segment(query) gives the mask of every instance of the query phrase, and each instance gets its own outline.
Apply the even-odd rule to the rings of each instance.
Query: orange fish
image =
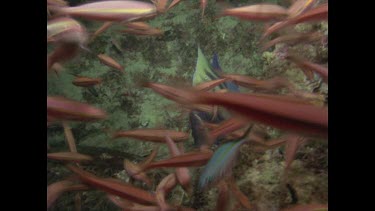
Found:
[[[189,136],[189,134],[182,132],[172,130],[152,129],[135,129],[137,130],[121,131],[117,132],[111,137],[115,138],[124,137],[128,137],[143,140],[160,143],[165,143],[165,136],[167,135],[171,137],[174,141],[178,142],[182,142],[188,140]]]
[[[62,120],[85,121],[94,121],[98,120],[105,119],[107,115],[104,111],[97,108],[95,108],[90,105],[67,99],[63,97],[53,96],[47,96],[47,117],[49,117],[56,121],[57,120]]]
[[[100,61],[104,64],[110,67],[118,70],[122,72],[124,72],[124,68],[118,63],[115,60],[108,56],[103,54],[98,54],[100,55],[97,55]]]
[[[101,83],[102,81],[102,79],[98,78],[93,78],[77,76],[73,81],[72,84],[76,86],[85,87],[90,87]]]
[[[118,181],[100,178],[88,172],[87,172],[76,166],[71,165],[67,165],[67,168],[79,176],[80,180],[85,183],[108,193],[113,194],[128,200],[133,201],[137,203],[144,204],[156,204],[156,199],[154,195],[148,192],[138,188],[134,187],[129,184]]]

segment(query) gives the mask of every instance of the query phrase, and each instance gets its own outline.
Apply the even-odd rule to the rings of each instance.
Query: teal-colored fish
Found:
[[[207,187],[212,185],[220,180],[225,176],[231,173],[232,168],[234,164],[239,151],[241,145],[249,140],[245,137],[247,137],[252,127],[251,127],[245,132],[244,136],[237,140],[236,141],[228,142],[220,146],[215,152],[205,167],[201,175],[200,175],[198,187],[201,189],[205,189]]]

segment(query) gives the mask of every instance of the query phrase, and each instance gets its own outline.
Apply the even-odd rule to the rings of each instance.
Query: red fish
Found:
[[[149,163],[154,159],[157,154],[158,150],[158,146],[157,148],[152,151],[152,152],[145,161],[139,164],[135,164],[126,159],[124,161],[124,166],[125,170],[129,176],[134,177],[132,178],[145,182],[150,188],[152,185],[152,181],[147,177],[146,173],[142,172],[142,170],[143,166],[148,164]]]
[[[190,180],[191,180],[190,174],[188,168],[184,167],[179,167],[181,168],[176,168],[176,173],[177,180],[181,185],[187,192],[191,192]],[[169,150],[171,156],[178,156],[182,154],[182,153],[178,148],[174,141],[168,136],[166,136],[165,140],[168,146]]]
[[[234,81],[241,86],[252,89],[259,90],[276,91],[276,89],[287,88],[290,90],[293,90],[294,86],[286,79],[282,77],[277,76],[273,78],[264,80],[261,80],[247,76],[236,74],[222,75],[226,78]]]
[[[220,93],[196,92],[178,89],[172,87],[155,85],[149,85],[153,90],[170,99],[182,104],[200,104],[219,105],[236,112],[247,118],[251,121],[257,121],[281,129],[321,136],[328,137],[328,109],[324,107],[315,106],[303,100],[289,96],[269,95],[230,93]]]
[[[137,203],[144,204],[156,204],[156,200],[155,196],[148,192],[125,183],[118,181],[100,178],[88,172],[87,172],[76,166],[71,165],[67,165],[67,168],[79,176],[80,180],[85,183],[89,185],[104,191],[108,193],[113,194]]]
[[[85,121],[94,121],[98,120],[105,119],[107,115],[103,110],[93,107],[90,105],[67,99],[63,97],[53,96],[47,96],[47,116],[55,120],[62,120]]]
[[[205,9],[207,6],[208,0],[200,0],[200,6],[202,10],[202,18],[204,15]]]
[[[169,5],[167,10],[168,10],[172,8],[175,6],[180,2],[182,1],[180,0],[173,0],[170,5]]]
[[[91,38],[91,41],[95,39],[98,35],[102,33],[112,26],[114,23],[115,22],[108,21],[104,23],[103,24],[103,25],[95,31]]]
[[[156,7],[152,4],[140,1],[134,1],[128,0],[126,1],[101,1],[90,3],[84,4],[79,6],[71,7],[61,7],[51,8],[51,10],[56,11],[60,15],[68,15],[74,17],[79,17],[90,20],[101,21],[119,21],[117,22],[135,20],[146,17],[156,15]]]
[[[262,49],[265,50],[279,43],[298,44],[302,42],[309,42],[316,41],[322,38],[322,35],[319,33],[299,33],[295,34],[289,34],[282,36],[276,38],[268,42],[263,45]]]
[[[76,86],[85,87],[90,87],[101,83],[102,81],[102,79],[98,78],[93,78],[77,76],[73,81],[72,84]]]
[[[113,136],[113,138],[126,137],[134,138],[138,139],[143,140],[160,143],[165,143],[165,136],[167,135],[171,137],[174,141],[179,142],[185,141],[189,139],[189,134],[182,132],[172,130],[152,129],[135,129],[137,130],[122,131],[116,132]]]
[[[197,152],[191,152],[176,156],[163,160],[152,162],[145,166],[144,170],[152,169],[152,168],[173,167],[173,168],[180,167],[196,167],[205,165],[212,156],[212,151],[201,151]]]
[[[288,208],[283,209],[280,211],[328,211],[328,205],[322,204],[307,204],[305,205],[298,205],[292,206]]]
[[[69,191],[74,191],[87,190],[89,189],[88,186],[81,184],[73,184],[73,182],[68,180],[64,180],[62,181],[56,182],[52,184],[50,184],[47,188],[47,209],[59,198],[62,193]]]
[[[328,3],[327,3],[319,5],[315,8],[311,9],[306,12],[296,16],[289,18],[286,20],[273,25],[266,30],[262,37],[265,37],[277,31],[290,25],[306,22],[317,21],[322,21],[327,20],[328,16]]]
[[[265,21],[278,20],[286,18],[288,14],[288,10],[278,5],[270,4],[257,4],[259,5],[254,5],[235,8],[230,9],[226,9],[222,12],[221,16],[232,16],[237,17],[241,19],[248,20]]]
[[[162,30],[155,28],[150,28],[152,29],[144,30],[140,30],[128,29],[120,30],[120,32],[125,33],[133,34],[137,35],[146,36],[163,35],[164,32]]]
[[[75,152],[59,152],[57,153],[47,153],[47,158],[55,160],[68,161],[80,162],[85,161],[90,161],[94,159],[90,156],[82,154]]]
[[[221,79],[213,80],[212,81],[204,82],[198,85],[194,86],[195,89],[201,91],[207,91],[227,81],[226,77]]]
[[[100,55],[97,55],[100,61],[104,64],[110,67],[118,70],[122,72],[124,72],[124,68],[117,62],[115,60],[108,56],[103,54],[98,54]]]
[[[152,28],[151,26],[144,22],[128,22],[130,23],[126,23],[125,26],[128,28],[136,30],[148,30]]]
[[[289,7],[288,11],[289,13],[289,17],[293,17],[301,14],[311,9],[318,1],[316,0],[297,0]]]
[[[87,35],[85,27],[75,20],[67,17],[60,17],[62,18],[58,18],[48,21],[47,24],[47,42],[55,42],[74,43],[79,45],[83,45],[87,40]]]
[[[288,55],[287,58],[295,63],[301,68],[305,70],[310,70],[320,75],[325,83],[328,83],[328,68],[308,61],[296,56],[292,55]]]
[[[73,43],[62,43],[61,45],[57,46],[54,50],[47,58],[47,72],[51,69],[54,64],[60,62],[65,62],[74,58],[79,52],[79,46]]]
[[[176,175],[173,173],[165,177],[164,178],[159,184],[156,189],[156,197],[158,204],[162,211],[163,210],[168,210],[168,206],[165,200],[165,198],[170,191],[177,185],[177,182]]]

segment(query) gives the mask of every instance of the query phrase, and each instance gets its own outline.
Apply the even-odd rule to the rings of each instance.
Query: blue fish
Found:
[[[252,126],[251,125],[242,137],[234,141],[228,142],[220,146],[215,152],[209,161],[206,165],[201,175],[200,176],[199,181],[198,188],[204,189],[216,183],[220,180],[225,176],[231,173],[233,165],[234,165],[240,148],[246,141],[248,141],[247,137],[251,130]]]

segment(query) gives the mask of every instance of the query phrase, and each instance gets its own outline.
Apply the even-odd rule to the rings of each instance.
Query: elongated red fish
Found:
[[[94,159],[91,156],[82,154],[75,152],[59,152],[57,153],[49,153],[47,154],[47,158],[55,160],[68,161],[80,162],[83,161],[90,161]]]
[[[62,0],[47,0],[47,6],[62,6],[60,7],[64,6],[68,6],[68,3],[66,1]]]
[[[320,75],[325,83],[328,83],[328,68],[318,64],[313,63],[296,56],[292,55],[288,55],[287,58],[295,63],[301,68],[305,70],[310,70]]]
[[[262,37],[265,37],[277,31],[290,25],[296,24],[304,22],[318,21],[322,21],[327,20],[328,16],[328,2],[324,4],[320,5],[315,8],[311,9],[306,12],[296,16],[290,18],[282,22],[273,25],[266,30]]]
[[[176,142],[180,142],[188,140],[189,136],[189,134],[182,132],[172,130],[152,129],[139,129],[135,130],[123,131],[116,132],[113,136],[113,138],[126,137],[128,137],[143,140],[154,142],[163,143],[165,143],[165,136],[167,135],[171,138]]]
[[[286,18],[288,15],[288,10],[278,5],[270,4],[257,4],[259,5],[254,5],[235,8],[229,9],[224,10],[221,15],[222,16],[230,16],[237,17],[241,19],[250,20],[261,21],[280,20]]]
[[[59,62],[65,62],[72,59],[79,54],[79,45],[78,45],[74,43],[61,43],[60,45],[56,47],[52,53],[47,56],[47,72],[49,72],[53,65]]]
[[[191,189],[190,183],[191,179],[190,174],[188,168],[184,167],[179,167],[177,168],[176,169],[176,174],[177,180],[186,191],[190,193]],[[173,156],[178,156],[182,154],[182,153],[178,148],[174,141],[168,136],[166,136],[165,140],[167,144],[169,151],[170,155]]]
[[[67,168],[79,176],[81,181],[88,184],[103,191],[113,194],[137,203],[146,204],[156,204],[156,200],[155,196],[148,192],[138,188],[134,187],[129,184],[113,180],[105,179],[98,177],[88,172],[87,172],[76,166],[71,165],[67,165]]]
[[[143,181],[144,182],[150,187],[152,186],[152,182],[151,179],[149,179],[145,172],[142,172],[142,169],[144,165],[146,165],[152,161],[156,156],[158,151],[158,147],[152,151],[152,152],[143,162],[139,164],[135,164],[130,161],[126,159],[124,161],[124,168],[128,175],[132,177],[137,180]]]
[[[229,134],[239,129],[240,129],[248,124],[248,121],[246,121],[242,119],[235,118],[231,118],[227,120],[226,120],[223,122],[216,128],[210,132],[211,138],[211,142],[215,140],[220,136]],[[209,145],[212,145],[214,143],[209,143]]]
[[[122,66],[112,58],[108,56],[103,54],[98,54],[100,55],[97,55],[100,61],[104,64],[108,66],[118,70],[122,72],[124,72],[124,70],[123,66]]]
[[[57,182],[50,184],[47,188],[47,209],[52,206],[54,202],[65,192],[70,191],[74,191],[87,190],[89,189],[88,186],[81,184],[73,184],[73,182],[68,180],[65,180]]]
[[[242,75],[236,74],[228,74],[222,76],[226,78],[234,81],[241,86],[252,89],[260,90],[275,91],[278,89],[284,88],[288,88],[289,90],[293,90],[293,84],[290,83],[287,79],[280,77],[275,77],[270,79],[262,80]]]
[[[84,44],[87,40],[87,36],[86,29],[77,21],[71,18],[65,17],[60,17],[62,18],[58,18],[48,21],[47,24],[47,42],[63,42],[80,44]]]
[[[307,204],[305,205],[298,205],[292,206],[288,208],[283,209],[280,211],[328,211],[328,205],[322,204]]]
[[[156,189],[156,197],[159,207],[163,210],[168,210],[168,206],[166,200],[165,202],[165,198],[170,191],[177,185],[177,179],[175,174],[173,173],[165,177],[164,178],[159,184]]]
[[[94,121],[98,120],[105,119],[107,115],[103,110],[99,109],[87,104],[67,99],[63,97],[55,96],[47,96],[47,116],[55,120],[62,120],[85,121]]]
[[[210,151],[207,151],[203,152],[191,152],[176,156],[163,160],[152,162],[147,165],[146,165],[144,170],[152,169],[152,168],[173,167],[173,168],[180,167],[197,167],[205,165],[211,157],[213,153]]]
[[[108,21],[104,23],[103,24],[103,25],[95,31],[91,38],[91,41],[95,39],[98,35],[102,33],[112,26],[114,23],[115,22]]]
[[[307,11],[313,7],[318,1],[316,0],[297,0],[290,6],[288,10],[289,16],[289,17],[293,17],[301,14]]]
[[[147,30],[152,28],[151,26],[144,22],[128,22],[130,23],[126,23],[125,26],[128,28],[136,30]]]
[[[89,87],[100,84],[102,81],[102,79],[98,78],[93,78],[78,76],[73,80],[72,84],[76,86],[85,87]]]
[[[161,30],[156,28],[152,28],[147,30],[142,30],[128,29],[120,30],[120,32],[125,33],[133,34],[137,35],[146,36],[163,35],[164,32]]]
[[[319,33],[299,33],[297,34],[289,34],[282,36],[276,38],[268,42],[263,45],[262,49],[265,50],[275,45],[280,43],[297,44],[304,42],[309,42],[316,41],[322,38],[322,35]]]
[[[208,1],[209,0],[200,0],[200,6],[202,10],[202,18],[204,16],[205,8],[207,7]]]
[[[84,4],[79,6],[71,7],[61,7],[53,8],[53,10],[62,15],[68,15],[74,17],[79,17],[90,20],[103,21],[127,21],[134,20],[145,17],[152,16],[156,15],[156,8],[153,4],[140,1],[134,1],[129,0],[125,1],[99,1],[97,2]]]
[[[195,92],[177,89],[170,87],[160,89],[161,86],[151,86],[153,90],[179,103],[183,103],[219,105],[236,112],[251,120],[260,122],[281,129],[321,136],[328,137],[328,109],[324,107],[315,106],[307,103],[303,100],[294,98],[289,96],[285,97],[277,95],[266,95],[231,93],[221,93]],[[152,87],[159,87],[155,89]]]
[[[169,6],[167,10],[171,9],[172,8],[178,4],[181,0],[173,0]]]
[[[201,91],[207,91],[227,81],[226,77],[221,79],[213,80],[212,81],[204,82],[198,85],[194,86],[195,89]]]

